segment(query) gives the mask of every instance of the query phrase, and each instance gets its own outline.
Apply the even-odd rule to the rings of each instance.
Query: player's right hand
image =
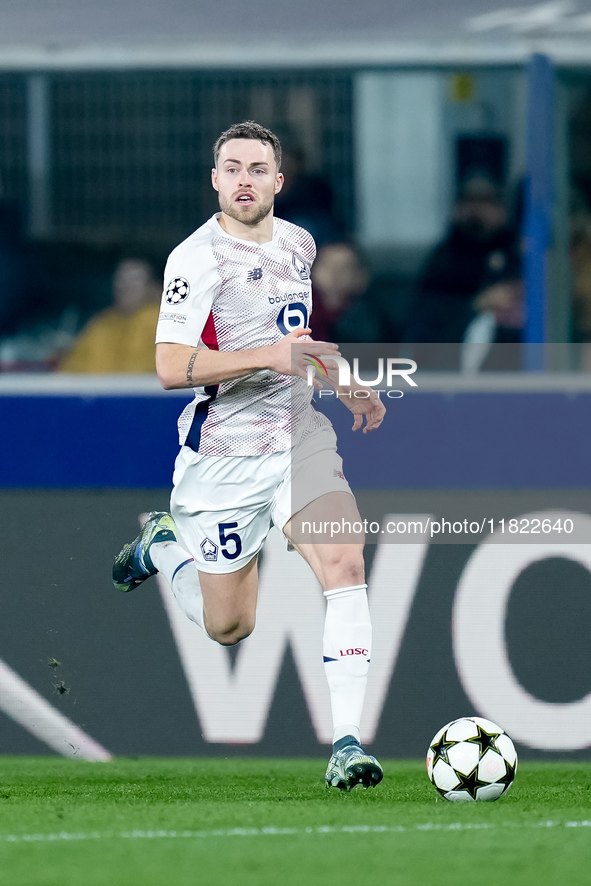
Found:
[[[308,378],[308,369],[312,364],[310,358],[317,360],[323,356],[341,356],[337,344],[325,342],[317,342],[310,338],[300,342],[302,337],[311,335],[311,328],[299,328],[284,336],[280,341],[268,347],[269,358],[267,367],[281,374],[303,377]],[[313,382],[315,387],[321,388],[322,384],[315,378]]]

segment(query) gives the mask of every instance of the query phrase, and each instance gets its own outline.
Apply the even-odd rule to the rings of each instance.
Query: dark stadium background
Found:
[[[508,192],[527,188],[521,228],[527,248],[524,275],[528,306],[527,342],[565,343],[563,349],[524,351],[525,372],[500,379],[474,378],[461,385],[437,378],[390,410],[390,424],[362,450],[338,415],[340,445],[349,477],[363,507],[376,514],[476,509],[513,514],[548,508],[589,515],[589,375],[578,371],[579,343],[573,341],[569,239],[571,188],[591,197],[589,102],[591,83],[588,0],[574,6],[464,0],[448,3],[369,0],[362,7],[338,2],[286,4],[221,2],[205,12],[203,4],[145,2],[141,12],[130,3],[2,2],[0,6],[0,178],[4,196],[16,206],[53,295],[48,316],[55,319],[73,302],[82,321],[107,304],[110,267],[122,243],[150,250],[158,260],[216,208],[208,183],[211,144],[221,129],[245,115],[300,138],[316,173],[329,183],[346,235],[362,241],[373,269],[399,293],[391,321],[401,324],[419,268],[439,232],[419,228],[431,183],[442,184],[432,214],[443,225],[451,208],[467,146],[493,145],[492,163]],[[0,480],[2,575],[0,658],[46,700],[114,754],[211,754],[326,755],[313,728],[291,650],[286,650],[261,741],[249,745],[205,742],[157,584],[126,599],[113,593],[109,575],[112,559],[144,511],[166,506],[176,444],[175,421],[186,395],[160,393],[155,379],[62,379],[51,373],[1,372],[0,377]],[[474,545],[432,544],[423,564],[374,743],[377,755],[420,757],[436,729],[454,717],[473,713],[453,657],[452,610],[457,587]],[[517,581],[506,613],[505,640],[514,676],[530,695],[557,708],[591,697],[591,576],[565,554],[534,563]],[[405,124],[415,133],[441,108],[442,174],[416,176],[415,214],[386,216],[381,240],[372,226],[370,190],[381,161],[366,124],[389,133],[379,107],[384,96],[396,95]],[[47,753],[48,747],[6,714],[0,714],[0,753]],[[591,722],[583,711],[587,747],[544,749],[544,738],[518,748],[524,758],[589,757]],[[414,85],[430,106],[407,100]],[[26,319],[32,306],[23,298],[18,311]],[[475,106],[462,95],[462,88],[475,91]]]

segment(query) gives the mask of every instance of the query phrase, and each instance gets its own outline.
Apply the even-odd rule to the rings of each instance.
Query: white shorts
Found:
[[[342,460],[336,449],[336,435],[331,427],[322,427],[308,435],[290,450],[257,456],[211,456],[198,454],[188,447],[182,447],[176,460],[171,499],[171,512],[184,542],[200,570],[209,573],[230,573],[241,569],[259,552],[272,525],[282,530],[291,517],[309,503],[330,492],[352,492],[342,472]]]

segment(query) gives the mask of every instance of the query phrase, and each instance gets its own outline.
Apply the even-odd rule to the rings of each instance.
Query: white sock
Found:
[[[323,643],[324,665],[330,692],[334,732],[333,743],[347,735],[352,735],[356,740],[360,741],[360,724],[371,654],[372,631],[366,589],[366,584],[324,591],[327,603]]]
[[[188,618],[198,625],[204,630],[203,598],[200,587],[198,571],[195,566],[193,557],[177,542],[173,541],[155,542],[150,547],[149,555],[154,565],[158,570],[168,581],[175,597],[181,608]]]

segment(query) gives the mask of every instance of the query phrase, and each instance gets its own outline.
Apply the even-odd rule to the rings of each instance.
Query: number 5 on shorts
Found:
[[[226,530],[235,529],[238,525],[237,521],[230,523],[218,523],[220,544],[223,556],[227,559],[232,560],[238,557],[242,550],[242,545],[240,537],[237,533],[233,532],[226,533]],[[230,542],[234,543],[235,547],[233,552],[226,550],[226,546]]]

